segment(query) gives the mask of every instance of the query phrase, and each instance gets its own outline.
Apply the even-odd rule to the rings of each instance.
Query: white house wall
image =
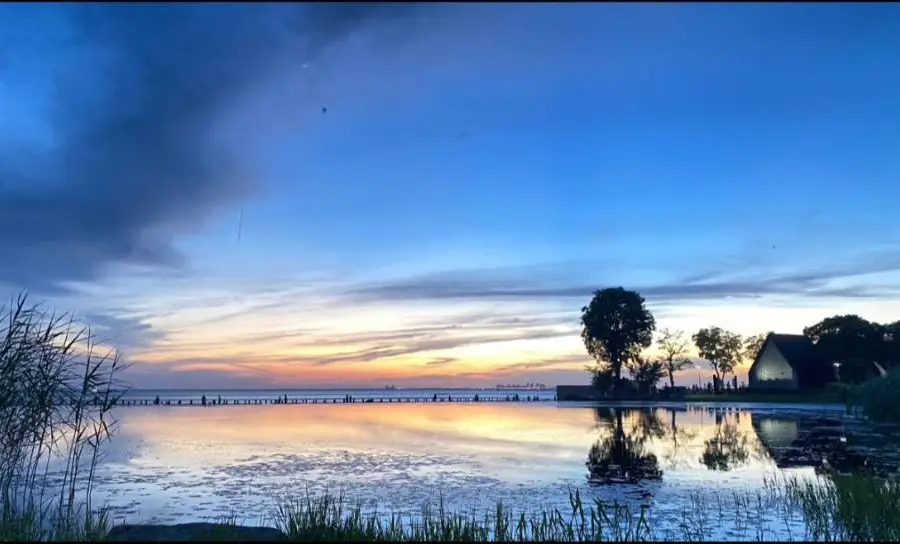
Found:
[[[751,386],[770,389],[796,389],[798,385],[798,377],[791,366],[774,343],[766,343],[766,345],[762,354],[751,370],[754,380],[751,381]]]

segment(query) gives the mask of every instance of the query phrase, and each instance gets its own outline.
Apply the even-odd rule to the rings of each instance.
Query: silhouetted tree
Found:
[[[687,358],[689,342],[685,337],[683,331],[672,331],[667,328],[663,328],[660,332],[657,342],[657,346],[662,354],[662,357],[669,380],[670,387],[674,387],[674,373],[693,366],[693,362]]]
[[[646,309],[644,299],[639,293],[619,287],[596,290],[588,306],[583,307],[581,319],[582,331],[581,335],[587,351],[599,365],[609,365],[617,384],[621,379],[622,367],[640,354],[641,350],[650,346],[655,328],[655,321],[650,311]]]
[[[660,380],[665,376],[666,372],[665,366],[663,362],[658,360],[649,360],[639,355],[627,364],[627,366],[635,383],[641,392],[648,392],[652,390]]]
[[[603,391],[609,390],[614,385],[614,377],[611,369],[596,366],[594,367],[587,367],[587,371],[591,373],[591,382],[592,386]]]
[[[753,362],[756,358],[769,333],[763,334],[753,335],[746,338],[743,345],[743,359],[749,361]]]
[[[722,329],[718,327],[703,328],[696,332],[692,337],[701,357],[709,362],[714,374],[714,387],[717,391],[722,388],[724,376],[732,372],[742,359],[743,349],[743,343],[740,335]]]
[[[831,372],[830,363],[841,362],[840,373],[842,381],[857,382],[865,379],[874,369],[871,362],[887,363],[890,358],[890,349],[888,340],[890,328],[864,319],[856,315],[840,315],[830,317],[804,329],[804,334],[812,340],[823,362],[823,372]],[[852,368],[858,366],[864,367],[864,369]]]

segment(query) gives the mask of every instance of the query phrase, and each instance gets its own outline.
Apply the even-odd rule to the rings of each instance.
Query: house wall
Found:
[[[799,383],[797,374],[778,349],[773,343],[767,343],[764,347],[764,351],[751,368],[749,374],[749,384],[752,389],[787,390],[793,390],[798,389]]]

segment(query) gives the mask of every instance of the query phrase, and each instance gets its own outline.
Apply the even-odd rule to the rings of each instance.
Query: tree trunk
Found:
[[[674,388],[674,374],[672,369],[670,366],[669,371],[669,375],[670,387]]]

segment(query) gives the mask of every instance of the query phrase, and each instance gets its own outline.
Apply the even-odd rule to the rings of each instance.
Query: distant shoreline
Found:
[[[368,392],[377,391],[521,391],[553,393],[556,387],[543,389],[530,389],[526,388],[516,389],[489,387],[480,388],[476,387],[396,387],[396,389],[388,389],[375,387],[363,388],[344,387],[342,388],[243,388],[237,389],[229,388],[129,388],[126,392],[236,392],[288,392],[292,391],[315,392],[339,392],[362,391]]]

